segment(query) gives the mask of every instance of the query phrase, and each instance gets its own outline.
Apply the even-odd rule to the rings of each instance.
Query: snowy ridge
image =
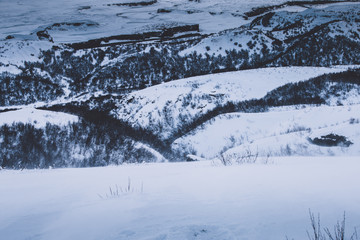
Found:
[[[181,128],[181,124],[192,119],[197,116],[203,114],[219,105],[223,105],[229,101],[236,102],[264,97],[268,92],[287,83],[293,83],[306,80],[323,74],[330,73],[341,72],[356,66],[338,66],[330,68],[316,67],[299,67],[267,68],[241,71],[208,75],[174,81],[151,87],[131,93],[121,100],[117,105],[117,109],[113,111],[115,117],[130,123],[135,127],[148,128],[163,138],[167,138],[175,128]]]

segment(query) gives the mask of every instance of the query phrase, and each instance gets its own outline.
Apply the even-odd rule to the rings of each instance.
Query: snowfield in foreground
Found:
[[[315,213],[321,213],[322,226],[331,228],[346,210],[346,228],[349,235],[355,227],[360,229],[360,193],[358,189],[360,162],[358,157],[346,157],[297,158],[271,158],[272,164],[256,164],[224,166],[211,161],[187,163],[176,163],[125,165],[114,167],[74,169],[28,170],[20,171],[0,170],[1,213],[0,218],[0,235],[4,239],[20,240],[27,239],[47,240],[68,239],[134,239],[166,239],[170,240],[207,239],[278,240],[287,237],[297,240],[307,239],[306,230],[310,230],[309,209]],[[116,185],[124,190],[114,197],[105,197],[110,195],[109,187],[116,191]],[[129,184],[131,190],[127,191]]]

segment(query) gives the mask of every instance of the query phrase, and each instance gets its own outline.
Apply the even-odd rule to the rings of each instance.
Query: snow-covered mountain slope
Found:
[[[24,39],[11,39],[6,41],[2,40],[0,42],[0,62],[6,66],[13,66],[17,67],[19,66],[23,66],[25,61],[32,62],[39,61],[40,50],[47,50],[52,48],[53,44],[47,41],[40,41],[36,39]],[[8,71],[12,73],[16,73],[20,70],[10,71],[4,68],[2,72]]]
[[[261,156],[286,155],[360,155],[360,133],[359,129],[360,107],[359,103],[355,105],[341,106],[311,106],[283,107],[270,109],[270,111],[262,113],[233,113],[221,115],[205,123],[189,134],[175,141],[172,146],[175,150],[190,149],[198,155],[209,159],[217,157],[224,152],[225,156],[231,157],[235,160],[249,153]],[[348,147],[340,146],[336,146],[328,147],[315,145],[308,140],[323,136],[333,134],[344,136],[350,140],[353,144]]]
[[[85,149],[90,149],[91,154],[79,151],[88,158],[83,164],[93,166],[109,164],[115,158],[111,151],[117,152],[121,148],[121,159],[136,159],[129,162],[137,162],[140,157],[125,156],[122,146],[125,141],[132,155],[136,146],[145,145],[155,149],[171,160],[179,160],[178,155],[170,150],[172,142],[220,114],[232,112],[263,112],[272,107],[293,104],[317,104],[338,105],[343,102],[357,104],[359,89],[356,73],[350,73],[339,81],[323,79],[298,83],[323,74],[343,71],[352,65],[360,64],[359,17],[359,1],[323,1],[287,2],[280,0],[265,1],[261,0],[251,2],[230,0],[211,1],[165,0],[121,0],[117,2],[92,0],[53,2],[38,0],[29,2],[20,0],[16,2],[0,2],[0,9],[7,14],[0,14],[0,34],[4,35],[0,43],[0,111],[33,107],[70,113],[81,117],[81,123],[74,125],[81,128]],[[19,135],[44,130],[30,128],[24,130],[19,124],[9,129]],[[51,145],[50,139],[60,139],[54,130],[54,136],[41,140]],[[107,131],[103,138],[99,133],[98,128]],[[95,131],[98,135],[92,136],[86,131]],[[308,66],[302,67],[276,68],[287,66]],[[119,140],[113,140],[114,134],[119,135]],[[15,149],[9,143],[10,153]],[[110,144],[110,150],[101,148]],[[4,156],[10,156],[4,147]],[[67,131],[69,142],[73,141]]]
[[[65,2],[58,12],[74,13],[74,17],[70,19],[55,21],[59,16],[52,14],[42,17],[50,22],[36,28],[32,35],[10,35],[0,42],[0,90],[4,92],[0,101],[2,106],[34,103],[38,101],[50,101],[70,95],[75,96],[89,92],[122,93],[182,78],[207,74],[268,66],[323,66],[360,64],[359,18],[357,14],[359,10],[359,2],[330,3],[326,2],[286,2],[278,0],[265,2],[261,0],[250,3],[243,1],[225,0],[216,2],[192,1],[152,1],[148,0],[139,2],[81,2]],[[34,12],[17,12],[13,18],[21,22],[24,16],[41,11],[42,0],[38,0],[33,3],[18,2],[5,4],[3,9],[12,8],[17,4],[30,9],[35,6]],[[132,13],[124,18],[140,26],[146,22],[146,27],[136,28],[126,20],[120,23],[110,19],[115,16],[110,9],[118,9],[118,19],[126,13]],[[174,22],[174,19],[180,19],[178,15],[179,9],[184,9],[182,13],[196,18],[205,14],[205,18],[200,17],[195,23],[189,18],[183,18],[185,23]],[[45,10],[57,6],[54,1],[43,6]],[[8,26],[2,29],[18,29],[21,33],[21,27],[16,22],[16,26]],[[203,30],[201,26],[214,26],[214,29]],[[101,14],[96,11],[97,7],[104,8]],[[190,12],[190,8],[197,8],[196,12]],[[16,85],[16,91],[12,91],[12,84]],[[155,16],[148,19],[155,9]],[[220,13],[216,8],[225,8]],[[235,18],[231,21],[226,17]],[[125,28],[116,32],[118,28]]]
[[[318,33],[324,34],[330,39],[340,35],[356,42],[360,42],[359,33],[359,24],[357,12],[359,12],[360,7],[360,3],[356,2],[351,3],[345,3],[323,6],[323,8],[310,8],[303,11],[290,12],[285,10],[270,12],[256,17],[251,23],[245,24],[238,28],[230,29],[208,37],[204,39],[196,45],[182,51],[182,54],[188,54],[195,51],[202,54],[217,55],[227,55],[227,52],[233,50],[239,51],[244,50],[250,50],[248,55],[259,54],[269,55],[274,53],[275,57],[280,52],[286,52],[288,48],[301,44],[302,39]]]
[[[288,238],[307,239],[306,230],[311,231],[309,208],[314,214],[321,213],[321,227],[327,227],[332,230],[337,221],[341,221],[345,210],[346,214],[346,236],[351,236],[355,226],[359,230],[360,206],[360,195],[356,184],[360,181],[359,169],[360,165],[358,158],[321,157],[291,158],[273,158],[274,164],[265,165],[259,164],[226,166],[215,165],[211,162],[126,165],[115,167],[75,169],[29,170],[18,171],[0,170],[0,188],[1,196],[0,233],[3,239],[28,239],[49,240],[81,239],[96,240],[100,239],[113,240],[123,239],[134,240],[165,239],[170,240],[195,240],[199,239],[234,240],[244,239],[261,240],[275,240]],[[108,187],[115,191],[112,197]],[[115,188],[119,189],[118,196]]]
[[[23,109],[11,111],[4,112],[0,112],[0,126],[7,124],[7,125],[11,125],[14,123],[22,123],[26,124],[28,123],[33,125],[38,128],[45,127],[47,123],[57,125],[63,126],[78,121],[78,116],[73,115],[64,113],[50,111],[40,110],[33,108],[23,108]]]
[[[268,68],[207,75],[179,80],[151,87],[138,91],[129,94],[117,103],[117,109],[113,110],[113,115],[117,118],[129,123],[136,127],[146,128],[165,139],[171,135],[176,129],[181,129],[182,125],[207,112],[230,101],[234,102],[238,102],[255,98],[262,98],[268,92],[287,83],[294,83],[300,81],[304,81],[323,74],[339,72],[347,70],[350,66],[338,66],[333,68],[315,67],[300,67]]]

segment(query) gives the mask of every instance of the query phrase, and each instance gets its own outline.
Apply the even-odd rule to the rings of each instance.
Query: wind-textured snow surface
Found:
[[[0,235],[2,239],[21,240],[26,239],[49,240],[81,239],[94,240],[102,239],[111,240],[125,239],[132,240],[153,240],[157,239],[178,240],[212,239],[221,240],[264,240],[274,240],[283,239],[287,236],[291,239],[307,239],[306,230],[310,230],[309,209],[316,214],[321,213],[321,226],[331,228],[346,213],[346,227],[347,235],[360,226],[360,193],[357,187],[360,177],[358,173],[360,162],[358,158],[345,157],[299,158],[272,158],[273,165],[256,164],[223,166],[211,161],[186,163],[176,163],[125,165],[114,167],[79,169],[28,170],[20,171],[0,170],[1,213],[0,218]],[[114,191],[117,187],[120,192],[111,198],[109,187]]]

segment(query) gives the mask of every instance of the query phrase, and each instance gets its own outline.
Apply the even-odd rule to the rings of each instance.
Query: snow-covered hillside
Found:
[[[18,123],[31,124],[38,128],[42,128],[46,126],[47,123],[61,126],[78,121],[78,116],[73,115],[64,113],[50,111],[40,110],[33,108],[23,108],[23,109],[5,112],[0,113],[0,126],[5,125],[5,124],[10,125],[14,123]]]
[[[327,155],[360,155],[360,133],[359,129],[360,109],[360,105],[341,106],[305,106],[273,108],[269,112],[261,113],[236,113],[224,114],[212,119],[196,129],[191,133],[173,142],[173,149],[187,149],[192,148],[197,155],[202,156],[209,159],[218,157],[221,152],[235,161],[248,154],[263,156],[279,156],[300,155],[304,156]],[[308,140],[318,137],[324,136],[330,134],[334,134],[347,137],[353,144],[348,147],[342,146],[334,146],[330,147],[320,146],[313,144]]]
[[[66,97],[98,92],[106,94],[120,94],[187,77],[222,72],[263,67],[294,66],[325,66],[359,64],[360,49],[359,3],[355,1],[344,1],[334,3],[321,1],[289,2],[281,0],[238,1],[230,0],[213,1],[165,0],[125,1],[115,2],[94,0],[64,1],[60,2],[37,0],[33,1],[1,2],[0,9],[7,14],[0,14],[0,51],[0,91],[5,92],[0,97],[0,106],[29,104],[41,101],[47,102]]]
[[[360,181],[358,171],[360,162],[355,158],[337,158],[333,157],[307,158],[273,158],[273,164],[264,165],[260,164],[224,166],[211,162],[126,165],[115,167],[79,169],[26,170],[22,171],[0,170],[0,189],[1,195],[0,234],[3,239],[19,240],[28,239],[49,240],[81,239],[96,240],[100,239],[113,240],[123,239],[132,240],[194,240],[198,239],[231,240],[276,240],[288,238],[298,240],[307,239],[306,231],[311,232],[309,209],[316,215],[321,213],[321,227],[328,227],[331,231],[338,220],[342,220],[344,210],[346,214],[346,237],[350,237],[355,227],[360,229],[360,195],[356,184]]]
[[[276,52],[279,45],[286,48],[299,43],[303,38],[327,28],[329,32],[327,38],[334,38],[337,36],[345,36],[354,41],[358,42],[360,33],[358,17],[357,13],[360,8],[360,2],[344,2],[346,3],[329,4],[321,5],[321,9],[310,5],[308,8],[297,8],[295,11],[288,8],[281,8],[275,11],[270,11],[263,15],[259,14],[251,23],[244,24],[240,27],[220,32],[204,39],[196,45],[182,51],[182,54],[188,54],[195,51],[202,54],[217,55],[227,55],[228,51],[250,50],[250,55],[255,54],[260,54],[268,55],[267,51]]]
[[[237,102],[265,96],[267,92],[288,83],[294,83],[299,81],[303,81],[328,73],[332,73],[344,71],[354,66],[335,66],[330,68],[320,67],[301,67],[267,68],[208,75],[178,80],[151,87],[131,93],[124,98],[117,104],[117,108],[113,112],[115,117],[130,123],[135,127],[139,127],[151,129],[155,134],[159,135],[163,138],[167,138],[175,130],[181,128],[183,124],[202,114],[219,106],[223,105],[230,101]]]

